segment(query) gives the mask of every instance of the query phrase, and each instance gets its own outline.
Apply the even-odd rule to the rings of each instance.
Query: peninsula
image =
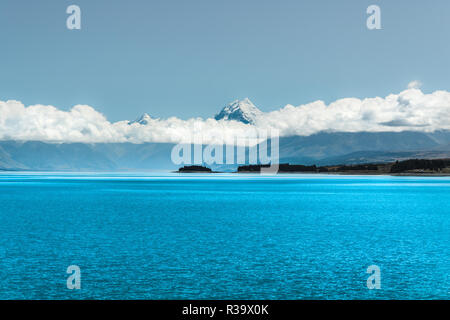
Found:
[[[345,165],[316,166],[316,165],[309,166],[293,164],[280,164],[279,166],[278,173],[322,173],[337,174],[392,175],[450,175],[450,159],[409,159],[409,160],[386,163],[359,164]],[[270,165],[246,165],[238,167],[237,173],[257,173],[261,172],[261,168],[266,168]]]

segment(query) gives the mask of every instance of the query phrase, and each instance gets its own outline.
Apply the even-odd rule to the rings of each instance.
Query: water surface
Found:
[[[448,299],[450,288],[450,178],[428,177],[293,175],[271,176],[224,174],[124,174],[12,173],[0,173],[0,299],[341,299]],[[67,290],[66,285],[66,270],[69,265],[77,265],[81,268],[82,290]],[[381,290],[368,290],[366,268],[374,264],[381,268]]]

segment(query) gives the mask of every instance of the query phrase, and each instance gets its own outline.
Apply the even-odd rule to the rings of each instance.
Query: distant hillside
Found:
[[[417,159],[433,159],[450,158],[450,151],[417,151],[395,152],[373,151],[359,151],[354,153],[346,154],[341,156],[331,157],[323,159],[318,160],[315,162],[319,165],[348,164],[378,163],[386,163],[393,162],[398,160]]]
[[[173,145],[152,143],[140,144],[123,143],[111,144],[87,144],[75,143],[53,144],[33,141],[25,142],[5,141],[7,142],[0,142],[0,169],[7,170],[77,171],[95,171],[140,170],[172,170],[177,167],[172,164],[170,156]]]
[[[280,138],[280,163],[301,163],[307,165],[320,165],[393,162],[399,160],[418,158],[436,159],[450,157],[450,132],[446,131],[433,133],[406,132],[396,133],[389,132],[375,133],[322,133],[305,137],[297,136]],[[174,145],[169,143],[146,143],[142,144],[122,143],[100,143],[94,144],[72,143],[53,144],[36,141],[23,142],[11,141],[0,141],[0,170],[86,171],[151,170],[176,170],[179,166],[172,163],[171,158],[171,152]],[[213,165],[208,166],[217,171],[235,171],[239,165]]]
[[[344,155],[360,151],[395,152],[436,150],[442,148],[450,151],[447,147],[450,143],[450,133],[447,131],[443,132],[430,133],[412,132],[386,132],[374,133],[370,132],[346,133],[321,133],[309,136],[297,136],[280,138],[280,155],[283,159],[292,158],[292,159],[301,158],[322,159]]]

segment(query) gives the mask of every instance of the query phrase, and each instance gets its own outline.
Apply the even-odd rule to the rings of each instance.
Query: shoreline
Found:
[[[267,172],[267,174],[303,174],[346,175],[361,175],[374,176],[378,175],[393,176],[404,176],[445,177],[450,176],[450,159],[407,159],[409,160],[398,161],[387,163],[371,163],[349,164],[342,164],[319,166],[315,165],[308,165],[284,163],[273,165],[275,169],[273,173]],[[264,174],[264,169],[272,167],[272,164],[252,164],[248,165],[240,165],[234,173],[253,174]],[[185,166],[179,169],[177,173],[214,173],[213,170],[203,165],[197,165],[195,166]]]
[[[383,173],[361,172],[279,172],[273,175],[296,175],[294,174],[301,175],[339,175],[356,176],[360,175],[369,176],[418,176],[441,177],[450,177],[450,173]],[[237,174],[251,174],[260,175],[260,172],[248,171],[242,171],[240,172],[231,172]],[[213,172],[216,173],[228,173],[226,172]],[[196,172],[199,173],[201,172]],[[271,174],[266,174],[269,175]]]

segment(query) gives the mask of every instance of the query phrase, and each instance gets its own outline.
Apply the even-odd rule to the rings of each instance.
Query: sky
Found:
[[[38,1],[16,0],[1,0],[0,6],[0,101],[19,100],[26,106],[36,104],[51,105],[66,112],[76,105],[90,105],[112,122],[126,119],[131,120],[146,112],[156,118],[177,117],[183,119],[198,117],[208,118],[219,112],[222,107],[233,100],[248,97],[264,112],[273,111],[290,104],[301,105],[321,100],[328,104],[338,99],[382,97],[403,92],[411,81],[420,81],[424,93],[450,89],[450,42],[448,38],[450,31],[450,2],[446,0],[423,1],[403,0],[392,1],[362,0],[325,1],[321,0],[230,0],[226,1],[206,0],[133,0],[129,1],[95,0],[42,0]],[[68,30],[66,26],[66,8],[73,3],[81,7],[81,30]],[[366,27],[367,7],[375,3],[381,7],[381,30],[370,30]]]

